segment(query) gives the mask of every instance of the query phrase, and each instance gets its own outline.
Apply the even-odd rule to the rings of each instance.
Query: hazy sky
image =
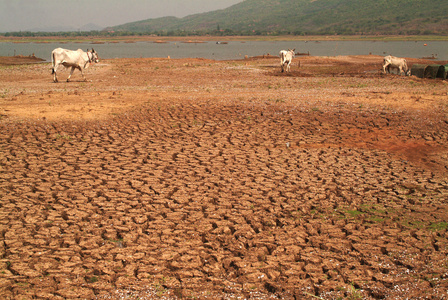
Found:
[[[244,0],[0,0],[0,32],[32,30],[38,28],[65,28],[70,27],[77,29],[87,24],[92,23],[102,27],[113,26],[135,21],[166,16],[170,16],[183,17],[192,14],[222,9],[243,1]]]

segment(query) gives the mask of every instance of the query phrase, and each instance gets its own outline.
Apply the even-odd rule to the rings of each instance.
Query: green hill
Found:
[[[247,0],[226,9],[188,16],[183,18],[169,17],[145,20],[108,28],[104,30],[125,31],[136,33],[150,33],[164,35],[204,34],[240,35],[269,34],[275,35],[286,34],[300,35],[305,34],[408,34],[416,35],[421,34],[433,34],[444,35],[448,34],[448,1],[444,0],[304,0]]]

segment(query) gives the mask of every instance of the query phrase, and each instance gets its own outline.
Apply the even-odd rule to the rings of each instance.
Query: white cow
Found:
[[[406,75],[410,75],[410,70],[407,65],[406,59],[402,58],[400,58],[388,55],[384,57],[383,62],[383,72],[386,73],[386,68],[389,74],[390,72],[390,67],[397,68],[399,71],[400,76],[402,72]]]
[[[290,65],[292,61],[292,59],[295,55],[295,49],[291,50],[292,49],[288,49],[288,51],[284,50],[281,50],[279,54],[281,59],[281,67],[283,73],[285,71],[288,72],[290,71]]]
[[[57,48],[52,51],[52,57],[51,55],[52,63],[52,74],[54,74],[54,82],[58,82],[57,75],[57,69],[61,64],[67,68],[71,67],[70,74],[67,79],[68,83],[75,69],[80,70],[83,77],[86,82],[86,78],[83,73],[83,70],[87,68],[92,62],[99,63],[98,55],[94,49],[86,52],[80,49],[76,51],[69,50],[61,48]]]

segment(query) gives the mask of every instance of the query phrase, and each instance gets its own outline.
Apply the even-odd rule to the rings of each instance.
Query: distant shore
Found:
[[[390,35],[359,35],[347,36],[337,35],[315,36],[295,36],[291,35],[281,36],[157,36],[153,35],[131,36],[110,37],[100,36],[90,36],[68,37],[59,36],[31,37],[7,37],[0,35],[0,42],[25,43],[29,43],[33,42],[38,43],[64,42],[95,43],[133,42],[139,42],[143,41],[150,42],[157,42],[157,43],[174,41],[193,42],[220,41],[338,41],[336,40],[345,41],[448,41],[448,36],[440,36],[430,35],[426,36]]]

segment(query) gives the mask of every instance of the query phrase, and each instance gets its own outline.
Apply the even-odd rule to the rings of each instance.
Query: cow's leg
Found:
[[[58,82],[57,75],[57,69],[59,65],[60,64],[55,64],[53,67],[52,72],[54,76],[54,82]]]
[[[84,69],[80,68],[79,69],[84,80],[84,81],[88,81],[87,80],[83,72],[83,70]]]
[[[388,67],[390,65],[388,63],[384,63],[383,66],[383,73],[386,74],[386,68],[388,68],[389,73],[390,71]]]
[[[291,61],[289,61],[287,65],[287,72],[290,72],[290,67]]]
[[[283,67],[284,67],[285,72],[288,72],[289,70],[289,61],[284,61]]]
[[[72,75],[75,69],[75,67],[71,67],[70,73],[67,79],[67,82],[69,82]]]

